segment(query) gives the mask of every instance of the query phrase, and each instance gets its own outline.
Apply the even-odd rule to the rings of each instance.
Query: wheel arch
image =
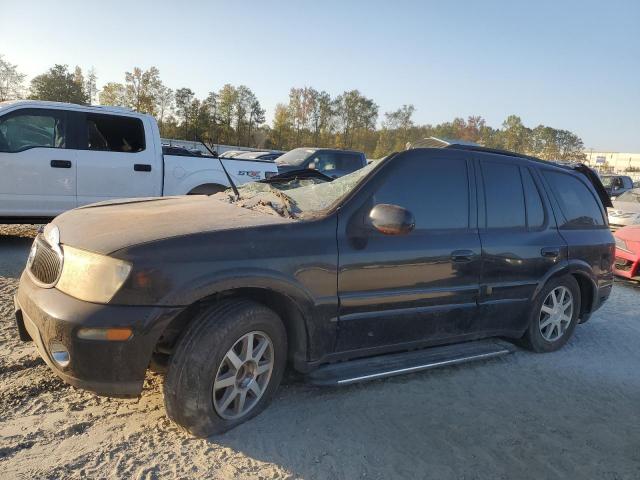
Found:
[[[287,356],[288,363],[292,363],[296,369],[302,370],[307,361],[307,355],[309,340],[307,322],[310,314],[299,297],[295,298],[288,292],[282,289],[247,283],[241,286],[221,285],[191,303],[182,313],[174,318],[163,330],[156,343],[154,353],[171,354],[175,346],[194,318],[199,312],[222,300],[235,298],[252,300],[266,306],[276,312],[283,322],[287,336],[288,351]]]
[[[551,279],[567,275],[572,275],[578,283],[581,295],[580,318],[592,312],[597,290],[597,282],[592,271],[592,267],[587,263],[581,260],[573,259],[563,264],[559,264],[548,272],[546,276],[540,281],[534,292],[533,298],[535,298],[544,287]]]
[[[227,189],[227,186],[216,183],[206,183],[197,186],[191,189],[186,195],[209,195],[221,192]]]

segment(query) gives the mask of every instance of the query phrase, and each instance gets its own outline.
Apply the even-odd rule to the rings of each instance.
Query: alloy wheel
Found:
[[[239,338],[225,355],[217,371],[213,387],[213,401],[216,412],[223,418],[233,420],[244,416],[257,404],[267,388],[274,366],[274,349],[272,341],[266,333],[259,331],[252,331]]]
[[[549,292],[542,305],[539,318],[539,329],[544,339],[550,342],[554,342],[563,336],[570,324],[573,316],[573,310],[574,306],[573,297],[569,289],[563,286],[559,286]]]

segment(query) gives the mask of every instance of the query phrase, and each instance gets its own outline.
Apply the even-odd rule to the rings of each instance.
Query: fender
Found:
[[[182,286],[162,299],[162,304],[188,306],[222,293],[237,289],[258,289],[279,294],[288,298],[298,311],[301,318],[300,325],[293,325],[296,337],[295,360],[300,369],[307,360],[316,358],[333,350],[336,335],[337,323],[329,320],[336,317],[338,308],[337,295],[324,298],[316,298],[301,284],[294,278],[285,275],[280,272],[264,269],[236,269],[216,272],[214,275],[202,277],[193,281],[187,286]]]
[[[595,300],[597,292],[597,280],[595,277],[589,264],[582,260],[578,259],[570,259],[568,260],[564,260],[556,265],[551,269],[547,273],[539,282],[531,297],[532,301],[540,292],[550,279],[559,277],[568,274],[577,274],[588,279],[591,285],[593,297]],[[591,311],[593,305],[590,305],[588,311]]]

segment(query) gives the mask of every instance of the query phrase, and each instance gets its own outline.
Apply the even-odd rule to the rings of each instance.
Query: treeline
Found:
[[[163,84],[158,69],[154,67],[144,70],[137,67],[126,73],[122,82],[109,82],[97,90],[97,75],[93,67],[85,72],[77,66],[71,71],[67,65],[56,65],[44,73],[33,78],[27,88],[25,75],[0,55],[0,101],[16,98],[27,98],[87,104],[96,103],[127,107],[156,117],[163,137],[263,148],[286,150],[301,146],[335,147],[362,150],[371,158],[379,158],[391,152],[406,148],[407,143],[430,136],[472,141],[488,147],[505,149],[549,159],[566,160],[585,160],[583,141],[572,132],[541,125],[531,128],[524,125],[518,116],[510,115],[499,128],[489,127],[481,116],[472,116],[434,125],[417,125],[413,118],[415,111],[414,105],[405,105],[380,117],[379,106],[356,89],[334,96],[311,87],[291,88],[287,101],[276,105],[271,125],[266,125],[265,110],[250,87],[226,84],[202,98],[197,98],[192,90],[185,87],[174,90]]]

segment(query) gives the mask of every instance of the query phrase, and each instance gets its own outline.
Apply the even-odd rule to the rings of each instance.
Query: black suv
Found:
[[[216,195],[133,200],[96,204],[61,214],[36,238],[16,298],[16,316],[21,338],[34,340],[43,359],[67,383],[108,395],[138,395],[149,363],[167,367],[164,390],[167,415],[197,436],[225,431],[259,413],[272,397],[288,365],[316,384],[344,384],[502,354],[510,349],[494,337],[512,338],[535,352],[552,352],[566,343],[578,323],[585,321],[610,295],[613,279],[614,240],[609,230],[603,204],[609,200],[596,176],[584,166],[569,167],[504,152],[455,145],[441,149],[414,149],[397,153],[332,182],[282,189],[266,184],[248,184],[239,188],[240,198],[229,192]]]

